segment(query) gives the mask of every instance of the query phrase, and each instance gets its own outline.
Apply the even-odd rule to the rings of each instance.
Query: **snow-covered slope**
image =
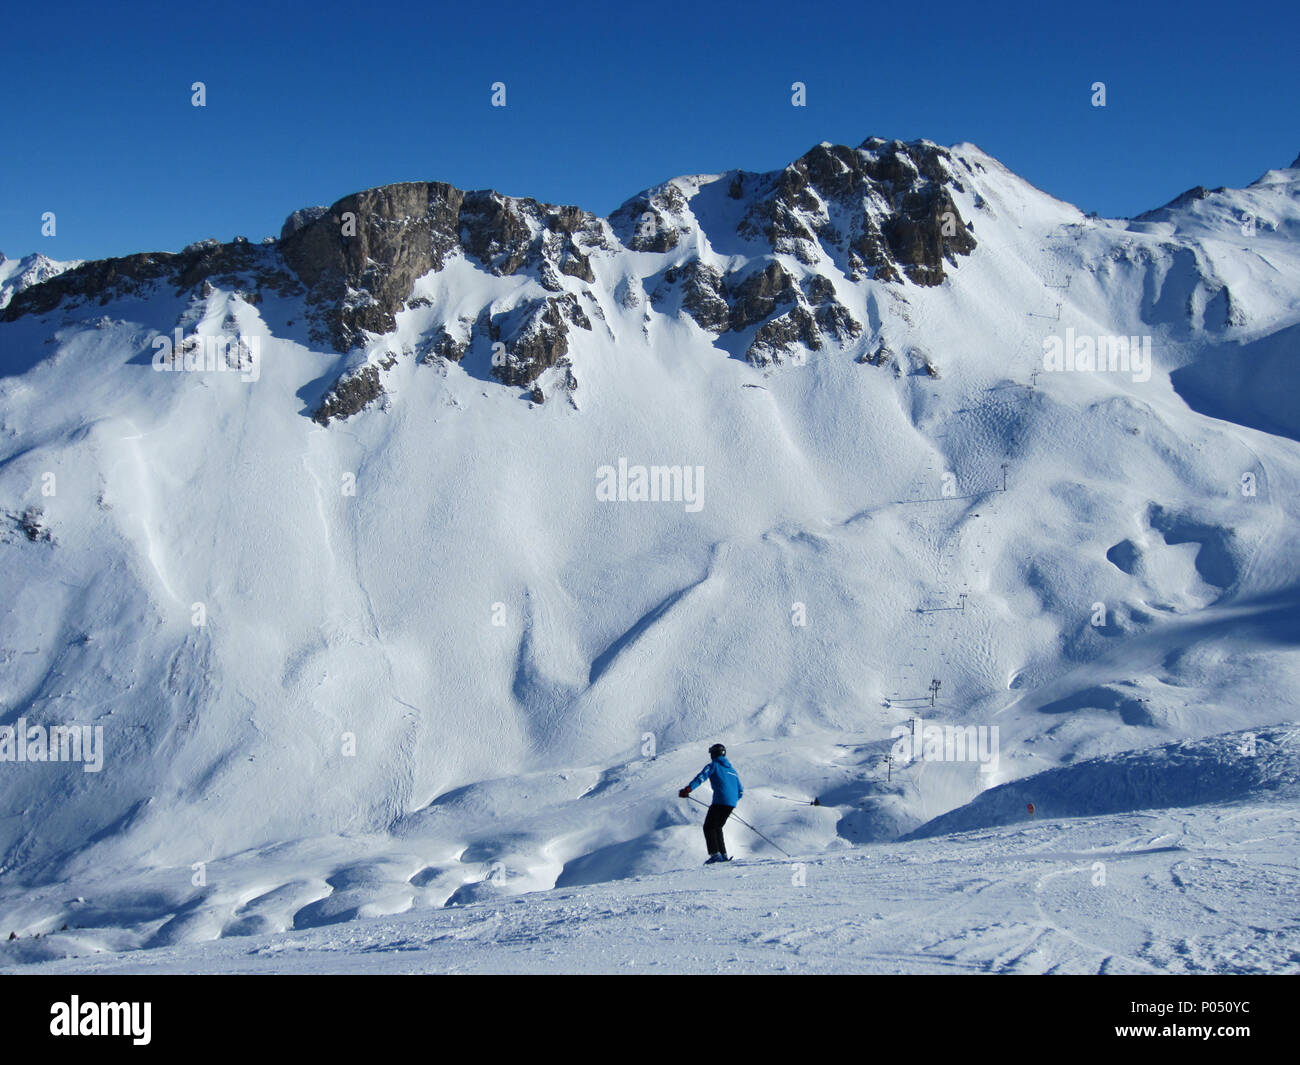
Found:
[[[1248,730],[1195,741],[1186,741],[1091,759],[1043,772],[984,791],[970,803],[930,821],[904,838],[915,839],[1025,821],[1032,806],[1033,816],[1053,818],[1091,816],[1112,812],[1183,807],[1235,801],[1256,800],[1293,803],[1300,797],[1300,727],[1276,727],[1259,731]]]
[[[18,260],[11,260],[0,252],[0,309],[6,308],[16,293],[80,265],[80,261],[64,262],[50,259],[43,255],[35,253]]]
[[[1271,974],[1300,972],[1294,914],[1298,806],[1291,802],[1214,805],[1032,824],[905,843],[883,843],[803,857],[797,862],[760,858],[706,869],[694,868],[518,896],[498,892],[474,902],[281,932],[253,931],[212,942],[176,942],[147,951],[113,952],[98,934],[76,927],[14,942],[0,964],[38,973],[647,973],[828,973]]]
[[[680,178],[635,197],[610,218],[431,183],[389,186],[295,215],[273,244],[203,242],[180,253],[85,264],[15,295],[0,322],[0,508],[12,517],[0,549],[0,724],[103,726],[103,770],[66,762],[0,763],[0,912],[21,936],[76,923],[113,948],[251,934],[678,868],[701,857],[689,807],[672,796],[720,738],[748,785],[743,813],[795,854],[897,838],[997,785],[1075,761],[1297,720],[1300,560],[1293,546],[1300,461],[1296,347],[1300,317],[1300,170],[1271,171],[1248,189],[1192,197],[1133,221],[1092,219],[1027,184],[978,149],[868,140],[858,150],[821,145],[781,172]],[[997,726],[997,760],[888,759],[914,716],[934,725]],[[1045,351],[1082,336],[1149,338],[1151,362],[1108,373],[1044,370]],[[619,466],[682,467],[671,501],[619,500]]]

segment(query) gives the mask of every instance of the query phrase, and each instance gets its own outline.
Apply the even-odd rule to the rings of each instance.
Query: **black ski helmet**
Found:
[[[720,743],[716,743],[710,747],[708,752],[711,759],[716,759],[726,755],[726,749],[724,745]]]

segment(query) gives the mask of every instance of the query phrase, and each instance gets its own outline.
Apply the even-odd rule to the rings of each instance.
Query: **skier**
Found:
[[[743,787],[737,773],[726,757],[726,747],[718,742],[709,748],[710,763],[685,787],[679,791],[679,797],[688,798],[693,789],[709,778],[713,791],[713,799],[705,819],[703,829],[709,856],[705,864],[730,861],[731,857],[726,852],[723,827],[743,795]]]

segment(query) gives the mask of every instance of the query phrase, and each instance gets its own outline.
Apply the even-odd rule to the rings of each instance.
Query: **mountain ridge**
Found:
[[[390,332],[418,277],[439,270],[452,253],[468,257],[498,277],[531,272],[545,292],[503,332],[502,315],[479,316],[467,329],[442,321],[425,351],[456,361],[477,334],[506,345],[506,355],[492,371],[504,383],[528,387],[566,354],[569,328],[591,328],[561,277],[594,284],[590,255],[624,251],[671,252],[691,230],[680,183],[698,179],[676,178],[631,197],[606,220],[582,210],[484,191],[465,192],[442,182],[405,182],[352,193],[327,208],[302,208],[288,216],[278,241],[200,241],[177,253],[146,253],[70,266],[42,286],[28,285],[14,294],[2,320],[49,313],[64,303],[128,294],[165,280],[191,295],[215,281],[252,287],[255,301],[267,287],[281,294],[304,293],[316,319],[311,338],[346,353],[368,338]],[[858,336],[862,329],[824,284],[812,293],[799,292],[776,258],[787,253],[806,266],[816,266],[828,250],[849,279],[941,285],[945,271],[975,246],[947,187],[960,184],[947,151],[928,141],[899,142],[870,137],[855,149],[821,143],[780,171],[763,174],[727,171],[729,197],[747,202],[734,237],[768,245],[757,253],[767,268],[729,275],[701,263],[667,281],[684,283],[683,308],[705,328],[719,333],[765,323],[745,353],[760,363],[787,358],[795,345],[818,348],[824,329],[837,341]],[[849,224],[843,233],[823,217],[827,200],[839,205]],[[321,409],[328,423],[331,403],[348,390],[346,380]],[[346,416],[346,402],[333,409],[332,417]]]
[[[154,945],[304,928],[483,895],[683,868],[697,859],[698,828],[673,796],[713,741],[725,742],[746,783],[746,817],[795,854],[890,842],[994,787],[1087,759],[1299,720],[1300,570],[1292,544],[1300,497],[1300,177],[1289,170],[1142,221],[1091,219],[968,148],[938,158],[821,147],[761,179],[704,174],[650,190],[615,221],[417,182],[383,192],[362,243],[349,250],[327,215],[306,209],[287,226],[301,278],[273,244],[201,242],[179,257],[89,264],[23,290],[0,335],[0,726],[104,728],[102,773],[67,761],[0,765],[0,907],[23,937],[68,923],[88,930],[50,950]],[[890,759],[894,731],[917,719],[1001,730],[998,764]],[[1120,340],[1142,363],[1049,365],[1051,344],[1094,354]],[[667,491],[601,493],[601,472],[627,465]],[[942,189],[972,229],[943,230]],[[331,321],[357,331],[346,352],[333,346]],[[690,469],[691,498],[673,498],[674,475]],[[822,799],[791,824],[788,798]],[[909,237],[903,203],[925,223]]]
[[[592,330],[584,286],[596,284],[590,258],[626,252],[671,253],[690,236],[690,253],[666,270],[650,298],[655,308],[672,305],[714,336],[753,330],[736,353],[758,366],[786,361],[828,342],[842,347],[862,337],[864,326],[837,298],[832,277],[899,285],[937,286],[975,246],[974,219],[964,220],[950,193],[964,189],[952,153],[963,152],[1012,173],[967,141],[947,149],[927,140],[889,141],[873,135],[854,148],[823,141],[780,170],[680,176],[637,193],[604,219],[575,206],[560,206],[485,190],[462,190],[443,182],[402,182],[350,193],[329,206],[301,208],[288,215],[277,240],[198,241],[178,253],[148,252],[84,263],[56,264],[44,259],[7,287],[0,302],[0,321],[49,313],[65,303],[136,293],[165,280],[192,296],[220,281],[259,302],[264,291],[305,296],[312,322],[310,338],[346,355],[393,331],[396,314],[412,305],[416,279],[441,269],[450,255],[470,258],[496,276],[533,274],[541,288],[523,309],[482,307],[470,318],[435,322],[413,355],[457,362],[477,340],[492,347],[491,376],[544,398],[537,379],[550,368],[563,368],[568,391],[577,388],[567,358],[573,329]],[[311,414],[321,424],[347,418],[383,398],[383,372],[394,364],[394,355],[350,366],[334,380]],[[725,182],[728,198],[745,201],[733,232],[695,233],[686,208],[702,191]],[[1166,221],[1172,212],[1228,191],[1197,187],[1132,220],[1139,223]],[[820,276],[801,287],[781,261],[786,256]],[[748,244],[738,269],[712,253],[717,239],[738,258],[737,240]],[[847,233],[834,224],[832,214],[847,222]]]

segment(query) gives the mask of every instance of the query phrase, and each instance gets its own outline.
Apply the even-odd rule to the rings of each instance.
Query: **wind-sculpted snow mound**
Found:
[[[787,973],[1232,974],[1295,973],[1300,965],[1300,933],[1294,919],[1300,803],[1268,801],[1052,821],[908,843],[886,843],[832,853],[795,850],[796,859],[755,856],[727,865],[682,867],[594,884],[574,872],[553,890],[512,897],[489,881],[465,887],[451,906],[415,907],[399,914],[378,903],[353,919],[285,925],[285,910],[329,888],[321,882],[295,881],[246,902],[247,915],[221,939],[205,942],[160,938],[154,949],[126,951],[110,938],[75,928],[0,943],[0,971],[47,974],[170,973],[709,973],[728,971]],[[338,884],[370,879],[371,869],[332,877]]]
[[[987,790],[967,804],[931,820],[902,839],[909,840],[1010,824],[1030,818],[1028,807],[1033,804],[1035,817],[1079,817],[1237,801],[1255,797],[1300,798],[1300,726],[1290,724],[1257,730],[1243,730],[1196,741],[1173,743],[1085,761],[1043,772]]]

